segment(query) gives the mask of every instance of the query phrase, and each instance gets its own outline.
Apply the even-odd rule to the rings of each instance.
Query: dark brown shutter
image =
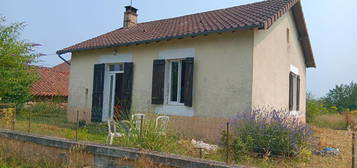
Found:
[[[154,60],[153,63],[153,68],[152,87],[152,104],[163,104],[164,100],[164,90],[165,72],[165,60]]]
[[[300,76],[297,76],[297,95],[296,100],[297,98],[296,106],[297,104],[297,109],[295,110],[299,111],[300,109],[299,105],[300,107]]]
[[[131,106],[132,102],[132,95],[133,81],[134,67],[133,63],[125,63],[124,66],[124,70],[123,79],[121,87],[121,96],[120,100],[122,101],[121,104],[122,115],[123,119],[129,119]]]
[[[289,78],[289,110],[292,111],[293,109],[293,82],[294,74],[291,72],[290,71]]]
[[[184,102],[185,106],[192,107],[193,87],[193,82],[194,64],[194,59],[192,58],[187,58],[184,60],[185,64],[185,79],[184,84],[185,82],[184,89]]]
[[[95,64],[94,67],[93,85],[92,102],[92,108],[91,121],[94,122],[101,122],[102,120],[102,116],[103,98],[104,82],[105,68],[105,64]]]

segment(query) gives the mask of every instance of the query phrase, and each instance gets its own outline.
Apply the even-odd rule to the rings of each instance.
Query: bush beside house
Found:
[[[307,154],[311,154],[310,149],[312,142],[312,130],[307,125],[297,118],[291,117],[290,112],[276,110],[261,109],[257,110],[253,110],[249,113],[243,113],[239,114],[234,122],[235,128],[232,145],[233,152],[236,159],[240,159],[246,157],[247,155],[265,157],[276,156],[293,157]]]

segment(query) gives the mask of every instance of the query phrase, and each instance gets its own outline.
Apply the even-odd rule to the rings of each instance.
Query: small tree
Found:
[[[319,114],[320,113],[320,109],[322,108],[318,102],[318,100],[317,100],[313,97],[312,93],[308,92],[307,94],[306,111],[306,121],[309,123],[313,122]]]
[[[329,107],[324,104],[324,101],[319,98],[315,98],[313,94],[310,92],[307,93],[306,111],[306,120],[308,123],[312,123],[319,115],[330,113],[335,113],[336,111],[335,106],[331,106]]]
[[[329,92],[324,99],[325,104],[330,107],[335,106],[336,106],[339,112],[343,112],[346,110],[356,110],[357,108],[357,83],[352,82],[348,85],[345,84],[337,85],[331,90]]]
[[[37,79],[37,75],[33,68],[30,64],[34,62],[39,55],[34,53],[33,47],[35,46],[19,38],[21,30],[24,28],[24,23],[18,23],[6,24],[6,20],[5,17],[0,16],[0,103],[14,103],[18,104],[23,103],[29,100],[31,96],[30,91],[33,82]]]

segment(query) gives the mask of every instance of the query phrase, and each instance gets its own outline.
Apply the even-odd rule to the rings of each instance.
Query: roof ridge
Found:
[[[76,43],[73,46],[83,43],[83,42],[92,40],[100,36],[104,36],[117,31],[122,30],[129,30],[142,25],[147,24],[158,22],[160,22],[172,20],[176,19],[181,18],[198,15],[201,15],[206,14],[211,12],[220,11],[237,8],[238,7],[243,7],[256,4],[263,3],[267,1],[273,1],[271,0],[264,0],[262,1],[256,2],[230,7],[220,9],[216,9],[207,11],[190,14],[168,18],[161,19],[144,22],[138,23],[135,25],[130,27],[124,28],[126,27],[121,27],[111,31],[105,33],[98,36],[93,37],[87,40]]]
[[[239,7],[243,7],[256,4],[263,3],[269,1],[275,1],[273,0],[262,0],[264,1],[255,2],[241,5],[237,5],[232,7],[228,7],[219,9],[210,10],[202,12],[195,13],[183,15],[182,16],[178,16],[167,18],[155,20],[144,22],[138,23],[135,25],[131,27],[125,28],[121,27],[124,29],[129,29],[136,26],[141,24],[145,24],[149,23],[162,21],[171,20],[179,18],[191,16],[196,15],[209,13],[213,12],[217,12],[222,10],[226,10]]]

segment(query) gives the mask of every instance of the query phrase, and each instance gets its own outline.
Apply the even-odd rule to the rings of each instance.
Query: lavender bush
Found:
[[[282,110],[257,109],[247,113],[240,113],[233,122],[236,128],[233,144],[232,143],[233,152],[236,156],[255,153],[261,156],[296,156],[310,148],[310,145],[312,141],[312,130],[303,122],[286,111]]]

